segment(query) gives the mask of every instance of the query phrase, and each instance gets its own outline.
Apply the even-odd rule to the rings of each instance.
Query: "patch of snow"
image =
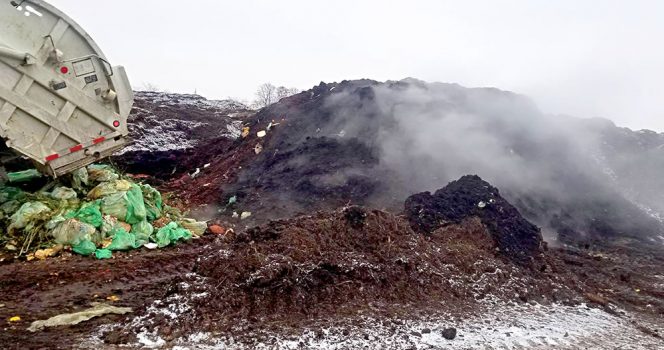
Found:
[[[143,91],[134,92],[137,98],[140,98],[152,100],[156,104],[160,104],[165,106],[184,105],[193,106],[204,109],[244,110],[249,110],[248,106],[233,100],[209,100],[202,96],[195,94],[178,94],[162,92]]]
[[[364,318],[347,322],[347,326],[330,326],[306,328],[291,334],[260,333],[248,343],[241,343],[232,337],[221,335],[216,337],[195,335],[177,341],[179,345],[204,349],[318,349],[322,350],[343,349],[485,349],[577,349],[581,348],[604,349],[653,349],[661,346],[663,342],[641,332],[625,317],[617,317],[585,305],[575,306],[527,304],[518,306],[499,304],[489,306],[483,315],[461,319],[443,315],[436,318],[419,320],[391,320]],[[444,339],[442,330],[449,327],[457,328],[457,336],[452,340]]]

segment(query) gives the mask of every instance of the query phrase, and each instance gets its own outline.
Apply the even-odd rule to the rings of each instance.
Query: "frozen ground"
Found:
[[[648,334],[642,329],[648,329],[662,333],[664,329],[662,322],[640,319],[637,323],[632,315],[620,312],[615,316],[601,310],[584,305],[574,306],[527,304],[518,305],[488,302],[481,305],[486,311],[464,318],[442,315],[437,317],[415,320],[360,318],[345,322],[335,321],[335,326],[314,326],[295,331],[275,333],[260,330],[239,339],[221,334],[196,333],[168,345],[175,349],[373,349],[601,349],[664,349],[664,340]],[[139,336],[139,343],[134,346],[152,348],[166,346],[165,340],[152,336],[148,330]],[[155,303],[167,309],[165,313],[172,318],[179,312],[186,312],[187,308],[174,308],[163,303]],[[442,329],[455,327],[458,335],[452,340],[444,339]]]

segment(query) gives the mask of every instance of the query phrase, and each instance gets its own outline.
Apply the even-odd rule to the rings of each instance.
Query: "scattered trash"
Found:
[[[203,236],[205,232],[207,229],[207,222],[197,221],[193,219],[184,219],[179,222],[179,223],[183,228],[189,231],[190,231],[193,236],[198,237]]]
[[[267,134],[268,133],[264,130],[260,130],[262,131],[257,132],[257,137],[262,138],[266,136]]]
[[[485,208],[487,204],[486,202],[482,201],[481,200],[478,204],[478,207],[481,208]]]
[[[210,232],[216,235],[221,235],[225,233],[225,231],[223,227],[219,225],[211,225],[209,228]]]
[[[248,218],[253,214],[250,212],[242,212],[240,216],[240,219],[243,220]]]
[[[211,163],[207,163],[205,164],[204,164],[203,168],[205,169],[209,167],[210,167]]]
[[[35,250],[34,257],[40,260],[45,260],[46,258],[56,256],[61,250],[62,252],[63,246],[61,245],[56,245],[52,247],[45,249],[40,249],[36,251]]]
[[[201,173],[200,168],[195,168],[197,169],[193,172],[195,173],[190,174],[190,175],[192,179],[195,178]]]
[[[242,130],[241,136],[242,138],[246,138],[249,135],[250,131],[250,127],[243,127]]]
[[[233,212],[232,217],[234,218],[238,218],[239,216],[240,215],[236,212]]]
[[[95,258],[100,260],[104,259],[108,259],[112,258],[112,252],[108,249],[97,249],[95,252]]]
[[[109,314],[124,314],[131,313],[133,309],[126,307],[117,307],[101,303],[96,305],[91,308],[78,312],[58,315],[45,320],[34,321],[27,330],[31,332],[35,332],[47,327],[51,327],[69,325],[75,325],[93,318]]]
[[[147,250],[148,249],[153,250],[158,248],[158,245],[155,243],[148,243],[144,244],[144,246]]]
[[[117,296],[115,295],[111,295],[109,296],[105,299],[112,302],[116,302],[120,300],[121,299]]]
[[[271,128],[275,126],[280,125],[280,123],[278,123],[270,122],[267,127],[266,130],[269,131],[270,131]]]
[[[236,203],[237,201],[237,196],[233,195],[235,196],[230,197],[228,201],[228,205],[231,205]]]
[[[9,322],[17,322],[21,321],[21,317],[19,316],[14,316],[10,318],[9,317]]]
[[[163,227],[157,232],[156,237],[156,242],[159,248],[165,247],[180,240],[188,240],[192,238],[192,235],[190,231],[181,227],[176,222],[172,222],[167,225]]]
[[[87,256],[92,254],[97,250],[96,245],[92,242],[88,240],[85,240],[80,243],[72,248],[72,250],[76,253],[80,255]]]
[[[257,153],[257,155],[261,153],[263,149],[263,146],[260,144],[256,144],[256,145],[254,149],[256,155]]]

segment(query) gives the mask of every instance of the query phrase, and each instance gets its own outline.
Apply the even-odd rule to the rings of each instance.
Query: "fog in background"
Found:
[[[50,0],[53,4],[79,22],[95,39],[113,64],[125,65],[135,89],[148,84],[173,92],[199,93],[209,98],[234,97],[250,101],[258,85],[265,82],[307,89],[321,81],[367,78],[382,80],[416,77],[428,81],[454,82],[467,86],[492,86],[525,94],[533,98],[543,111],[585,117],[607,117],[619,125],[636,129],[647,128],[664,132],[664,105],[661,100],[664,77],[664,47],[659,43],[664,35],[664,2],[660,1],[463,1],[337,1],[331,2],[299,1],[235,1],[201,0],[193,2],[158,0],[119,0],[101,3],[76,0]]]
[[[664,194],[662,177],[664,153],[664,136],[620,129],[608,120],[556,116],[544,113],[527,97],[497,89],[477,88],[469,89],[456,84],[426,83],[412,78],[358,88],[348,88],[331,94],[326,100],[324,111],[330,111],[332,122],[320,132],[342,140],[357,139],[377,151],[379,162],[375,169],[364,174],[372,179],[379,179],[389,188],[379,192],[368,202],[379,207],[384,203],[399,203],[410,194],[425,191],[435,191],[466,174],[476,174],[493,185],[529,219],[538,224],[549,237],[568,232],[596,237],[631,236],[663,243],[664,206],[660,201]],[[357,169],[347,169],[343,175],[352,176]]]

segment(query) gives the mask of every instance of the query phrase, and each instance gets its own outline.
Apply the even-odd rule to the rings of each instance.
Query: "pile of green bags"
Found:
[[[28,252],[31,244],[43,245],[56,244],[70,247],[77,254],[104,259],[112,257],[112,252],[136,249],[149,244],[161,248],[202,235],[207,227],[206,223],[184,218],[176,209],[164,205],[161,193],[149,185],[138,183],[123,178],[111,166],[95,164],[75,171],[68,180],[59,179],[58,183],[54,183],[35,193],[25,192],[16,187],[5,184],[0,185],[0,225],[4,225],[6,233],[0,237],[0,244],[22,241],[20,255]],[[33,171],[9,174],[13,182],[27,181],[37,176]],[[155,229],[154,222],[158,220],[162,227]]]

